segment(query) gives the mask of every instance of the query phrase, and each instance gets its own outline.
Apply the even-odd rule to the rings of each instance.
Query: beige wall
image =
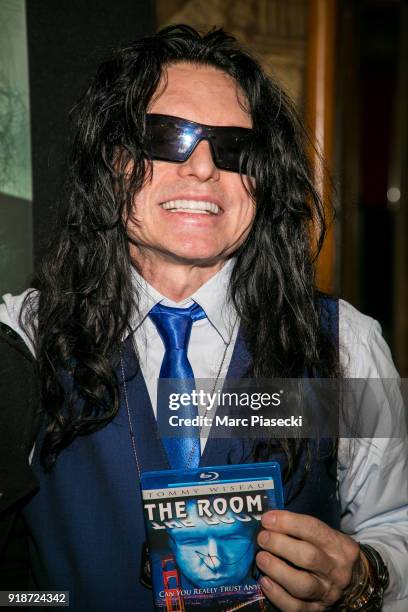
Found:
[[[249,47],[259,59],[268,72],[276,77],[295,101],[300,109],[303,110],[305,91],[305,64],[307,40],[307,0],[240,0],[156,0],[157,23],[158,27],[175,23],[186,23],[200,30],[207,30],[214,26],[221,26]]]

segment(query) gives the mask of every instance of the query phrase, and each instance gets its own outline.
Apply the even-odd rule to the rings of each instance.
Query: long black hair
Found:
[[[169,64],[184,62],[213,66],[231,76],[245,94],[252,119],[255,137],[248,154],[254,182],[252,193],[256,206],[256,215],[249,237],[237,252],[230,285],[230,296],[238,312],[247,345],[253,361],[249,375],[263,378],[303,376],[306,370],[321,377],[339,376],[337,352],[332,341],[319,323],[319,309],[315,287],[313,261],[322,243],[326,228],[323,205],[313,184],[305,150],[305,133],[291,103],[278,84],[268,77],[257,62],[233,37],[218,28],[202,35],[189,26],[180,25],[164,29],[120,49],[100,66],[90,86],[73,111],[76,129],[64,199],[52,240],[38,273],[35,285],[40,294],[28,297],[25,324],[35,327],[34,340],[42,381],[43,405],[48,422],[42,453],[43,463],[50,468],[59,453],[77,436],[87,434],[106,425],[117,413],[119,404],[118,383],[115,370],[122,340],[128,332],[131,314],[138,308],[138,298],[131,284],[131,264],[124,219],[130,213],[134,196],[149,179],[152,167],[144,150],[144,127],[147,108]],[[296,454],[296,445],[287,444],[288,453]],[[317,240],[311,240],[311,226],[315,229]],[[67,373],[71,382],[67,386],[62,379]]]

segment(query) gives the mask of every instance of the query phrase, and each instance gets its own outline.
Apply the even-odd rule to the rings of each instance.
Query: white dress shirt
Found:
[[[390,584],[385,596],[383,609],[388,612],[408,612],[408,445],[400,395],[396,384],[394,397],[390,399],[388,387],[383,399],[384,418],[389,418],[390,437],[352,440],[340,437],[337,469],[339,494],[342,513],[341,529],[359,541],[370,544],[380,552],[389,570]],[[134,270],[133,283],[139,295],[139,314],[134,316],[131,322],[140,363],[155,414],[157,381],[164,354],[164,346],[154,325],[148,316],[150,309],[159,302],[168,306],[189,307],[194,300],[204,309],[207,318],[195,322],[192,328],[188,351],[188,357],[196,378],[225,378],[231,358],[238,330],[238,323],[233,306],[228,299],[228,286],[233,261],[229,260],[221,270],[186,300],[175,303],[161,295]],[[341,363],[347,378],[360,378],[399,379],[389,349],[382,336],[378,322],[362,314],[345,301],[339,300],[339,334]],[[26,292],[19,296],[5,295],[0,306],[0,321],[8,325],[21,335],[33,352],[32,343],[19,325],[19,315]],[[205,446],[205,439],[201,439],[201,447]]]
[[[187,308],[195,302],[200,304],[207,317],[194,322],[188,347],[188,358],[196,378],[209,379],[225,378],[227,373],[239,327],[236,312],[227,297],[228,285],[233,261],[229,260],[220,271],[199,288],[191,297],[176,303],[162,295],[151,286],[133,269],[133,283],[139,295],[139,315],[133,317],[131,322],[140,364],[155,415],[157,411],[157,382],[165,351],[163,343],[154,324],[147,315],[156,303],[172,307]]]

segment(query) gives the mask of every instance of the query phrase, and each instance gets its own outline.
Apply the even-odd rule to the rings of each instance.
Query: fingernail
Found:
[[[268,541],[268,533],[265,531],[261,531],[258,536],[258,541],[261,546],[266,545]]]
[[[266,576],[263,576],[259,581],[260,585],[263,587],[267,589],[269,589],[273,586],[273,582]]]
[[[272,527],[275,525],[276,521],[276,515],[273,513],[267,513],[262,516],[262,524],[267,527]]]
[[[266,567],[267,561],[267,553],[265,552],[259,552],[256,557],[256,562],[259,567]]]

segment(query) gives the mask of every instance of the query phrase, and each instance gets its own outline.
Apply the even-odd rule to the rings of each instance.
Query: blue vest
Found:
[[[149,611],[154,609],[151,591],[140,584],[141,549],[145,538],[139,481],[129,431],[128,417],[121,388],[122,401],[116,418],[100,431],[77,439],[61,453],[51,473],[45,474],[39,466],[38,445],[33,460],[33,468],[40,482],[40,490],[26,507],[25,516],[31,535],[31,556],[34,578],[38,588],[42,590],[70,590],[70,612],[133,612],[137,610]],[[312,447],[313,457],[312,466],[303,485],[300,486],[304,473],[302,461],[285,486],[285,507],[290,510],[315,516],[335,528],[339,528],[340,509],[336,493],[336,460],[330,452],[330,442],[324,440]],[[169,469],[166,453],[157,435],[156,423],[145,382],[135,358],[131,338],[124,345],[125,373],[138,372],[135,376],[129,376],[126,384],[138,456],[142,471]],[[222,444],[209,437],[199,465],[205,466],[251,462],[252,440],[223,440]],[[247,370],[249,359],[241,333],[239,332],[228,372],[229,378],[241,378]],[[338,322],[337,302],[326,300],[325,305],[326,320],[321,323],[330,327],[335,336]],[[284,468],[285,460],[283,453],[271,452],[268,459],[279,461]]]

